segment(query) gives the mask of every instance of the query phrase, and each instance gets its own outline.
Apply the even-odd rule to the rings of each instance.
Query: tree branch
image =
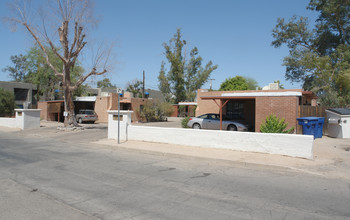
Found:
[[[20,22],[24,27],[25,25],[25,27],[33,37],[43,51],[45,55],[46,61],[46,62],[49,66],[55,73],[56,76],[63,77],[63,73],[58,72],[58,70],[50,63],[48,54],[45,47],[42,44],[38,38],[34,33],[26,22]]]
[[[70,53],[71,55],[73,50],[73,49],[75,46],[77,41],[78,35],[78,22],[75,22],[74,35],[74,40],[71,46]]]
[[[108,71],[105,69],[101,72],[96,72],[96,68],[93,68],[91,72],[84,76],[83,76],[76,82],[74,86],[70,86],[71,91],[72,90],[76,90],[80,85],[86,81],[86,79],[93,75],[97,76],[98,75],[102,75]]]

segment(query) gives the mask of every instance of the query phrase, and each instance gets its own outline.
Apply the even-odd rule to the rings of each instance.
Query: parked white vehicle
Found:
[[[194,129],[206,129],[219,130],[220,128],[220,118],[219,114],[209,113],[210,114],[206,114],[196,117],[191,117],[188,122],[187,126],[190,127]],[[238,122],[233,121],[223,120],[222,123],[222,130],[239,131],[248,131],[248,127]]]
[[[97,115],[93,110],[83,109],[81,111],[80,109],[77,115],[76,114],[76,119],[80,124],[84,122],[89,122],[94,123],[97,119],[98,121],[98,117]]]

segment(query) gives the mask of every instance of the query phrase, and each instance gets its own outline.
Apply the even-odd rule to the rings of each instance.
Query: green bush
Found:
[[[14,96],[11,92],[7,91],[3,90],[5,89],[0,88],[0,115],[1,117],[5,116],[9,116],[13,115],[15,107],[15,100]]]
[[[189,123],[189,118],[191,117],[186,117],[182,119],[181,122],[182,128],[189,128],[187,125],[188,121]]]
[[[287,128],[288,124],[289,123],[285,123],[285,119],[284,118],[280,119],[276,116],[272,114],[267,117],[265,122],[261,125],[260,130],[263,133],[291,133],[294,131],[294,127],[291,128],[287,130],[284,130]]]

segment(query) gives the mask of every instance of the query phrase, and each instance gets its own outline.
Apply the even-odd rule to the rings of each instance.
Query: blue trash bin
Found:
[[[304,135],[313,135],[315,140],[317,138],[322,138],[323,132],[324,117],[303,117],[301,118],[297,118],[298,122],[298,124],[302,126],[302,130]]]
[[[322,138],[323,134],[323,127],[325,120],[325,118],[323,117],[318,117],[317,130],[315,138]]]

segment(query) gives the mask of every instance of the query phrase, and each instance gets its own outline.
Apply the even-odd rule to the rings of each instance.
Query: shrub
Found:
[[[0,116],[8,116],[13,115],[15,107],[15,99],[13,94],[12,93],[1,88],[0,89]]]
[[[265,122],[261,125],[260,131],[263,133],[291,133],[294,131],[294,127],[291,128],[287,130],[285,130],[288,125],[288,123],[285,123],[285,119],[284,118],[280,119],[276,116],[272,114],[267,117]]]
[[[140,120],[150,122],[164,121],[166,118],[167,117],[171,115],[174,110],[171,104],[162,102],[150,100],[145,103],[141,112],[137,112],[137,115],[139,115]]]
[[[189,123],[189,118],[191,117],[186,117],[182,119],[181,122],[182,128],[189,128],[187,125],[188,121]]]

